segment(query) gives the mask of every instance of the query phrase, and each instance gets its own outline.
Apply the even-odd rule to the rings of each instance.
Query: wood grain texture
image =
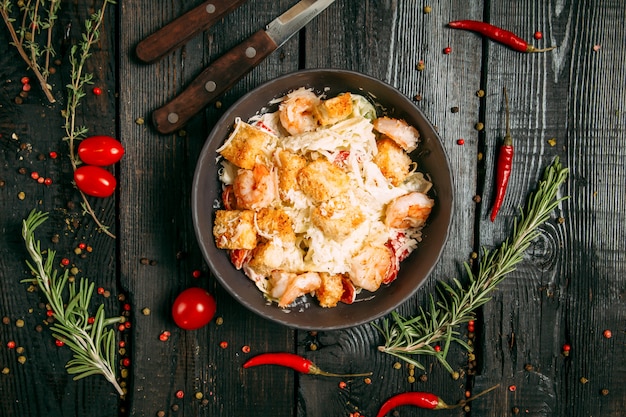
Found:
[[[439,2],[429,15],[410,1],[367,1],[337,3],[329,8],[327,13],[307,28],[306,66],[324,66],[349,68],[378,78],[392,85],[411,98],[438,129],[447,152],[453,172],[455,192],[455,213],[450,236],[442,258],[429,279],[413,298],[398,309],[401,314],[411,316],[426,306],[429,294],[435,294],[436,281],[462,277],[462,261],[468,258],[474,246],[473,219],[476,204],[472,201],[476,188],[476,133],[472,127],[478,118],[478,99],[474,98],[480,82],[480,45],[476,39],[459,37],[453,55],[445,55],[441,52],[450,42],[450,33],[442,29],[452,11],[480,19],[480,4],[472,2]],[[394,394],[406,391],[417,390],[448,393],[447,401],[454,402],[461,399],[464,392],[463,381],[456,381],[437,363],[422,357],[426,371],[410,370],[405,363],[398,369],[394,368],[395,359],[376,350],[383,341],[380,334],[370,323],[350,330],[320,333],[312,340],[309,334],[299,334],[300,351],[334,369],[345,369],[350,372],[373,371],[372,384],[366,384],[361,377],[351,381],[347,390],[338,389],[336,381],[311,378],[301,378],[299,416],[327,416],[341,406],[346,414],[357,411],[369,416],[375,414],[384,400]],[[467,360],[458,352],[450,355],[453,366],[460,371]],[[402,415],[420,415],[418,411],[405,408]],[[466,146],[455,145],[457,138],[465,138]],[[306,348],[314,343],[318,350],[311,352]],[[415,68],[421,60],[425,70],[420,71]],[[453,113],[450,108],[459,106],[461,111]],[[457,410],[448,415],[459,415],[463,411]],[[351,29],[337,31],[337,26]],[[417,382],[407,382],[412,375]]]
[[[626,12],[621,1],[447,0],[431,3],[431,13],[424,13],[423,3],[407,0],[338,0],[281,48],[173,135],[159,135],[150,122],[152,111],[173,98],[209,64],[294,4],[291,0],[251,0],[155,64],[142,64],[133,51],[139,41],[203,0],[167,1],[124,1],[112,7],[88,68],[104,93],[97,97],[88,92],[79,113],[80,120],[91,132],[119,137],[127,153],[115,170],[120,188],[115,198],[91,201],[105,223],[114,226],[117,241],[96,232],[91,221],[82,216],[62,133],[63,90],[69,74],[67,55],[51,79],[59,103],[50,106],[35,87],[21,105],[15,103],[22,75],[30,75],[12,47],[4,49],[0,57],[0,312],[0,371],[0,412],[0,416],[157,416],[261,416],[294,417],[375,415],[382,402],[393,394],[408,391],[431,391],[450,404],[499,383],[499,389],[463,409],[437,411],[438,415],[496,417],[518,415],[578,417],[623,415],[626,406],[625,201],[626,82],[623,67],[626,52]],[[469,375],[468,354],[455,347],[447,358],[461,376],[455,381],[436,360],[421,357],[425,370],[413,369],[376,349],[383,339],[372,324],[331,332],[297,331],[269,322],[246,310],[218,284],[203,260],[195,239],[190,208],[191,187],[196,161],[208,134],[225,110],[244,94],[265,81],[298,69],[318,67],[356,70],[386,81],[412,99],[439,131],[452,166],[455,191],[454,219],[442,258],[425,284],[397,311],[409,317],[425,307],[438,282],[467,278],[462,265],[474,250],[497,247],[512,231],[514,217],[550,161],[558,155],[571,174],[561,193],[571,197],[562,202],[518,266],[478,314],[475,375]],[[118,314],[125,302],[131,305],[131,327],[118,336],[128,343],[119,354],[132,362],[123,381],[130,392],[123,401],[100,376],[74,382],[63,368],[71,353],[55,345],[47,325],[42,297],[18,282],[28,275],[20,232],[21,221],[33,207],[52,213],[38,234],[43,244],[70,258],[80,273],[110,291],[109,297],[100,297],[110,315]],[[190,286],[204,287],[216,296],[221,325],[214,321],[201,330],[186,332],[175,327],[169,312],[177,293]],[[504,104],[502,90],[506,85],[510,100],[512,133],[516,151],[512,176],[504,205],[495,223],[488,220],[493,198],[495,153],[504,133]],[[296,351],[330,372],[373,372],[372,378],[329,378],[298,374],[278,366],[241,369],[249,356],[267,351]],[[557,50],[542,54],[521,54],[468,32],[446,28],[447,21],[469,18],[488,21],[517,33],[538,47],[557,45]],[[59,28],[72,22],[72,39],[78,39],[83,21],[99,2],[64,1]],[[403,406],[397,410],[400,416],[428,416],[432,411]],[[48,188],[29,178],[32,170],[55,180]],[[24,348],[25,364],[18,363],[18,350],[6,348],[11,339]],[[73,252],[80,241],[94,249],[83,258]],[[8,32],[0,27],[0,45],[8,45]],[[565,342],[573,347],[568,357],[561,354]],[[167,343],[158,339],[164,330],[172,333]],[[532,39],[536,30],[543,31],[543,40]],[[54,160],[45,156],[52,150],[60,155]],[[479,120],[486,126],[482,132],[474,128]],[[605,329],[612,330],[612,338],[602,337]],[[203,271],[199,279],[191,277],[194,270]]]
[[[602,338],[603,329],[623,329],[624,317],[615,306],[623,304],[622,291],[624,287],[622,254],[624,207],[614,192],[624,186],[622,176],[624,127],[623,100],[608,92],[623,84],[623,73],[620,68],[624,58],[624,28],[607,28],[602,22],[624,19],[624,8],[619,2],[605,2],[601,5],[583,1],[559,3],[520,2],[505,8],[493,2],[489,12],[492,23],[503,26],[531,40],[536,29],[544,32],[544,40],[532,42],[540,46],[558,45],[558,49],[550,53],[530,55],[518,54],[494,44],[488,44],[487,111],[487,166],[492,166],[496,145],[503,134],[502,87],[507,86],[511,100],[511,126],[516,148],[513,171],[504,211],[494,225],[484,219],[480,224],[486,247],[495,245],[506,236],[518,207],[552,158],[558,155],[570,171],[570,177],[562,192],[571,197],[562,203],[529,251],[520,267],[501,286],[493,301],[484,307],[483,372],[477,380],[477,386],[487,386],[496,381],[518,387],[515,392],[478,403],[473,409],[483,415],[500,415],[495,410],[517,407],[534,415],[622,415],[624,403],[623,373],[614,370],[624,365],[624,349],[613,349],[624,337],[620,330],[616,340]],[[610,141],[617,148],[609,155],[598,150]],[[561,354],[561,346],[566,343],[572,345],[572,352],[567,358]],[[488,172],[485,198],[494,189]],[[533,365],[532,371],[525,371],[525,364]],[[609,389],[609,396],[601,395],[603,389]]]
[[[127,237],[121,241],[121,277],[123,284],[133,296],[133,302],[137,307],[134,330],[134,355],[138,359],[133,369],[134,387],[131,414],[152,416],[160,410],[168,412],[173,408],[190,415],[289,415],[294,407],[292,392],[295,379],[291,373],[269,368],[242,373],[240,367],[247,355],[241,351],[243,346],[250,346],[251,354],[271,350],[293,350],[293,332],[250,313],[216,285],[201,257],[193,231],[190,206],[191,185],[197,157],[212,125],[226,108],[247,90],[289,68],[297,67],[297,43],[286,44],[286,52],[293,52],[288,60],[275,53],[220,99],[221,108],[212,105],[191,120],[182,132],[160,136],[149,123],[139,125],[134,122],[138,116],[150,121],[150,113],[172,98],[208,64],[264,25],[289,6],[287,1],[280,1],[259,9],[259,4],[249,3],[236,10],[201,36],[192,39],[187,45],[152,65],[140,64],[133,59],[133,49],[139,40],[156,27],[194,6],[193,2],[183,2],[173,10],[164,4],[126,3],[122,6],[122,26],[130,28],[122,40],[121,74],[127,85],[137,85],[138,89],[121,89],[120,127],[128,149],[121,167],[131,174],[121,180],[121,201],[120,226]],[[214,323],[198,331],[186,332],[176,328],[171,320],[169,309],[177,293],[190,286],[201,286],[216,294],[219,315],[225,322],[219,326]],[[171,331],[173,337],[166,343],[159,342],[158,336],[164,330]],[[206,271],[200,280],[192,279],[192,272],[195,268]],[[158,262],[154,266],[140,264],[142,256]],[[145,306],[153,312],[147,317],[138,313]],[[174,395],[180,389],[186,394],[183,400]],[[221,340],[228,343],[228,349],[219,348]],[[202,394],[205,402],[194,397],[196,393]],[[269,391],[273,401],[267,401]]]
[[[82,24],[91,11],[84,4],[68,5],[59,18],[54,44],[60,64],[52,63],[56,71],[48,80],[58,101],[54,104],[48,104],[32,72],[28,70],[15,49],[10,45],[4,22],[0,31],[0,44],[4,45],[0,59],[0,78],[2,82],[0,97],[0,179],[5,183],[0,189],[0,315],[3,319],[0,329],[0,369],[5,369],[0,378],[0,415],[8,417],[38,415],[54,416],[81,415],[108,416],[118,414],[119,400],[112,386],[98,375],[75,383],[64,367],[71,356],[69,349],[56,347],[47,321],[45,296],[38,291],[28,292],[29,285],[19,282],[31,276],[25,262],[28,257],[21,235],[22,220],[34,209],[49,212],[49,220],[36,232],[43,248],[57,251],[55,266],[62,274],[61,258],[67,257],[78,270],[76,278],[84,277],[111,292],[109,297],[96,296],[97,302],[103,302],[108,316],[119,315],[121,310],[117,290],[114,240],[97,231],[92,220],[81,214],[80,197],[73,185],[67,145],[62,139],[65,135],[61,113],[65,105],[66,89],[70,69],[68,56],[61,53],[60,42],[61,27],[71,22],[74,28],[71,33],[72,43],[79,37]],[[94,74],[94,81],[105,93],[97,97],[88,92],[77,114],[80,123],[92,133],[114,135],[116,126],[115,81],[111,58],[116,56],[115,44],[116,28],[114,15],[110,15],[101,33],[101,42],[94,48],[88,71]],[[110,225],[115,234],[115,198],[105,200],[91,199],[91,203],[105,224]],[[22,98],[22,104],[15,103],[22,87],[20,80],[24,75],[31,78],[32,88],[27,97]],[[32,172],[53,180],[52,185],[46,186],[31,179]],[[94,251],[81,255],[74,252],[80,242],[87,243]],[[16,342],[16,349],[6,348],[9,341]],[[50,151],[58,152],[58,159],[49,158]],[[17,362],[20,355],[26,359],[25,363]],[[24,199],[17,197],[23,191]],[[56,234],[58,243],[52,242]]]

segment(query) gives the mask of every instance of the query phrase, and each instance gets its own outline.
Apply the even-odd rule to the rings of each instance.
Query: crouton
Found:
[[[314,115],[321,126],[326,126],[334,124],[349,117],[353,110],[351,93],[345,93],[330,99],[321,101],[319,105],[314,108]]]
[[[262,208],[257,214],[256,224],[258,228],[258,232],[260,236],[270,239],[279,239],[283,242],[288,243],[294,243],[296,240],[296,236],[293,228],[291,219],[285,211],[281,209],[276,209]]]
[[[332,307],[336,307],[337,303],[340,301],[344,291],[342,280],[342,275],[338,274],[320,273],[321,283],[320,287],[315,291],[315,295],[318,300],[321,307],[331,308]]]
[[[252,169],[257,161],[262,162],[266,156],[266,152],[270,149],[275,141],[275,138],[270,134],[258,128],[244,122],[238,121],[233,132],[222,147],[217,150],[223,157],[238,167],[246,169]]]
[[[302,191],[310,198],[317,202],[325,201],[348,190],[350,180],[348,175],[340,168],[334,165],[324,158],[319,158],[302,168],[298,177],[298,183]]]
[[[254,249],[257,245],[257,235],[254,223],[254,211],[250,210],[217,210],[213,229],[213,233],[217,247],[221,249]]]
[[[340,241],[344,239],[364,221],[365,217],[360,209],[352,204],[349,198],[342,195],[321,203],[311,211],[311,220],[314,225],[321,229],[325,236],[336,241]]]
[[[395,186],[399,185],[406,179],[410,172],[412,161],[408,154],[398,145],[391,139],[385,137],[377,141],[378,153],[374,156],[373,161],[379,168],[384,176]]]
[[[276,156],[278,169],[279,185],[279,192],[281,199],[286,200],[288,192],[291,190],[301,190],[297,179],[300,171],[307,163],[305,158],[301,156],[285,150],[279,150]]]

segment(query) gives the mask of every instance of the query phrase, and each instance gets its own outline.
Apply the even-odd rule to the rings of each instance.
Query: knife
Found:
[[[173,132],[181,128],[188,120],[205,106],[217,98],[248,73],[271,53],[282,45],[315,17],[336,0],[302,0],[268,24],[265,29],[260,30],[219,58],[207,67],[198,77],[193,80],[183,92],[162,107],[154,111],[152,115],[153,122],[159,132],[166,134]]]
[[[137,44],[135,51],[138,58],[145,63],[151,63],[156,61],[175,49],[181,46],[198,33],[204,31],[223,17],[244,3],[247,0],[225,0],[221,1],[209,0],[192,9],[155,32]]]

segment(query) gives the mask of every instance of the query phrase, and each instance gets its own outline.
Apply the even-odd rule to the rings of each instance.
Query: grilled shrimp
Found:
[[[257,210],[261,208],[268,207],[275,201],[278,196],[277,176],[275,171],[268,169],[266,165],[256,164],[252,170],[240,169],[233,183],[233,191],[238,209],[248,209]]]
[[[389,203],[386,209],[385,224],[389,227],[401,229],[415,228],[423,225],[427,219],[434,205],[434,201],[422,193],[416,192],[412,192],[398,197]]]
[[[383,282],[387,280],[391,274],[394,274],[398,271],[394,271],[395,266],[393,250],[386,246],[374,246],[370,244],[366,244],[352,260],[350,267],[349,277],[353,284],[366,290],[371,292],[375,292]]]
[[[380,117],[373,121],[373,126],[375,130],[394,141],[407,152],[410,152],[416,149],[418,141],[420,136],[418,131],[412,126],[405,121],[400,119],[395,119],[387,117]]]
[[[316,290],[321,286],[322,282],[319,274],[315,272],[307,272],[300,274],[286,272],[276,270],[271,273],[270,282],[272,285],[271,296],[279,299],[278,306],[283,308],[294,302],[296,298]]]
[[[295,135],[316,130],[319,124],[314,114],[316,108],[319,104],[320,100],[313,92],[304,88],[301,88],[288,94],[285,99],[280,105],[278,109],[280,121],[284,129],[291,135]]]

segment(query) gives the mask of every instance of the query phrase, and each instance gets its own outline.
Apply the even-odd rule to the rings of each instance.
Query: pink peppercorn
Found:
[[[178,390],[175,394],[176,398],[180,399],[184,398],[184,391],[180,390]]]

